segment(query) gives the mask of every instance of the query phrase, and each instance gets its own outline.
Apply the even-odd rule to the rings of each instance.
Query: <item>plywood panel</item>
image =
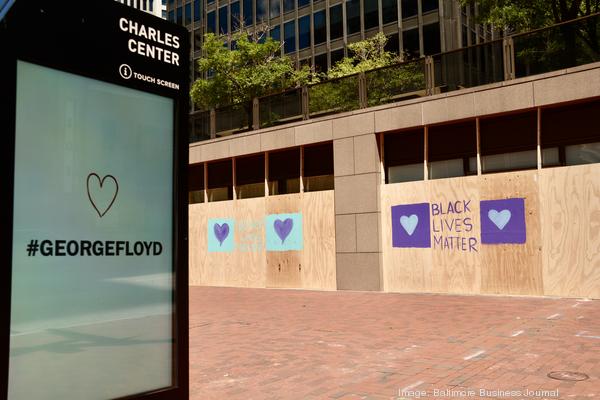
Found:
[[[208,239],[208,220],[212,218],[230,218],[235,220],[235,226],[232,233],[236,239],[240,232],[240,224],[256,222],[262,227],[262,221],[264,214],[264,199],[249,199],[230,201],[195,204],[189,206],[190,258],[190,284],[199,285],[249,287],[264,287],[265,277],[265,266],[264,247],[240,251],[239,248],[231,252],[209,252],[207,247]]]
[[[392,248],[392,230],[391,207],[400,204],[408,204],[429,202],[428,182],[411,182],[407,183],[385,185],[381,186],[381,217],[383,258],[383,285],[384,291],[403,292],[425,292],[431,290],[430,279],[426,280],[423,272],[431,267],[431,250],[419,248]]]
[[[481,241],[478,227],[480,227],[478,177],[464,177],[466,178],[443,179],[429,182],[429,199],[438,203],[446,211],[445,215],[432,216],[432,257],[430,267],[425,269],[425,278],[429,277],[431,288],[433,292],[458,293],[466,294],[473,293],[479,293],[481,278]],[[452,238],[449,243],[457,243],[460,239],[460,245],[450,249],[444,247],[443,243],[448,237]],[[447,213],[451,203],[456,212]]]
[[[525,198],[526,238],[526,244],[481,245],[482,266],[482,278],[481,289],[483,293],[534,295],[543,295],[543,290],[541,249],[542,251],[541,228],[539,209],[538,184],[538,171],[523,171],[519,172],[486,175],[482,176],[479,184],[481,200],[494,200],[512,198]]]
[[[327,191],[304,193],[302,195],[301,207],[304,217],[304,248],[301,266],[301,287],[308,289],[336,290],[336,266],[334,196],[334,191]]]
[[[335,227],[333,191],[265,197],[250,199],[189,205],[189,229],[190,285],[198,285],[248,287],[279,287],[336,290],[335,267]],[[279,251],[266,251],[265,228],[265,219],[268,214],[303,213],[303,248],[299,250]],[[211,218],[233,219],[234,223],[235,248],[229,252],[208,252],[208,223]]]
[[[301,287],[301,283],[300,273],[302,262],[302,255],[303,251],[293,250],[295,251],[266,251],[266,286],[276,288],[297,288]],[[299,194],[292,194],[288,195],[272,196],[266,198],[266,215],[273,214],[290,214],[302,212],[301,205],[301,199]]]
[[[550,295],[600,298],[600,165],[577,166],[542,170],[540,180],[543,250],[544,293]]]

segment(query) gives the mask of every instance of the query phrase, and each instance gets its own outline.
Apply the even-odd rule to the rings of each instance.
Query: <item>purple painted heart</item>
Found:
[[[293,220],[290,218],[286,218],[286,219],[282,221],[283,220],[278,219],[274,221],[274,227],[275,231],[281,240],[282,245],[283,244],[286,238],[287,238],[291,231],[293,227]]]
[[[227,237],[229,233],[229,227],[228,223],[225,223],[221,224],[215,223],[213,227],[213,229],[215,236],[219,242],[221,247],[223,242]]]
[[[106,175],[101,179],[99,175],[93,172],[87,176],[87,191],[88,197],[93,207],[101,218],[110,210],[116,199],[119,189],[118,183],[115,177],[111,175]],[[106,181],[107,185],[104,187]]]

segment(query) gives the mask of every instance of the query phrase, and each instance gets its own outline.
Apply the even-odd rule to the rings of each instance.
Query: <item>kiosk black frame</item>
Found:
[[[187,399],[189,394],[188,249],[187,167],[188,163],[189,59],[189,34],[184,28],[111,0],[81,1],[77,0],[46,1],[38,0],[18,0],[0,23],[0,69],[1,73],[0,90],[2,101],[0,112],[0,125],[3,133],[0,148],[1,183],[0,210],[0,345],[0,398],[8,398],[8,374],[9,370],[13,215],[16,98],[17,82],[17,61],[21,60],[62,71],[167,97],[174,100],[173,171],[173,208],[172,212],[173,274],[173,361],[172,386],[154,391],[127,396],[120,399],[164,400],[169,399]],[[118,20],[125,17],[179,37],[179,65],[170,65],[132,53],[127,47],[128,34],[118,28]],[[132,65],[142,73],[159,77],[178,86],[158,85],[137,79],[124,79],[118,70],[121,64]]]

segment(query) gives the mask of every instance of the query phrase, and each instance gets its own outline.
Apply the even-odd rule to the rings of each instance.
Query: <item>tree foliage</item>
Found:
[[[531,30],[574,19],[578,17],[589,15],[600,11],[600,0],[459,0],[463,6],[477,4],[480,22],[492,24],[496,27],[511,32]]]
[[[191,93],[192,99],[197,106],[204,108],[216,107],[231,104],[249,102],[252,98],[261,96],[306,82],[310,75],[308,69],[296,70],[293,63],[289,57],[280,55],[281,43],[266,36],[266,32],[262,33],[264,41],[260,40],[253,41],[246,30],[242,29],[229,38],[235,43],[235,49],[228,50],[222,37],[209,33],[205,35],[202,50],[203,55],[198,62],[198,71],[201,77],[192,84]]]
[[[425,88],[425,79],[421,61],[415,61],[407,64],[393,65],[400,63],[401,58],[395,54],[384,49],[388,38],[382,33],[378,33],[373,37],[348,45],[349,56],[344,58],[331,68],[325,77],[329,80],[309,88],[310,109],[311,113],[324,113],[344,111],[359,108],[359,96],[358,92],[359,80],[358,74],[364,73],[367,93],[367,102],[369,106],[394,101],[399,95],[411,92],[415,92]]]

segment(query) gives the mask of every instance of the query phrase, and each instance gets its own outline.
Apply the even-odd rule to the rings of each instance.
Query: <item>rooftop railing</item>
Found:
[[[254,99],[250,103],[237,104],[206,111],[196,111],[191,114],[191,125],[190,143],[261,128],[394,102],[524,77],[600,61],[600,13],[534,31],[513,35],[500,39],[360,73],[288,90]]]

